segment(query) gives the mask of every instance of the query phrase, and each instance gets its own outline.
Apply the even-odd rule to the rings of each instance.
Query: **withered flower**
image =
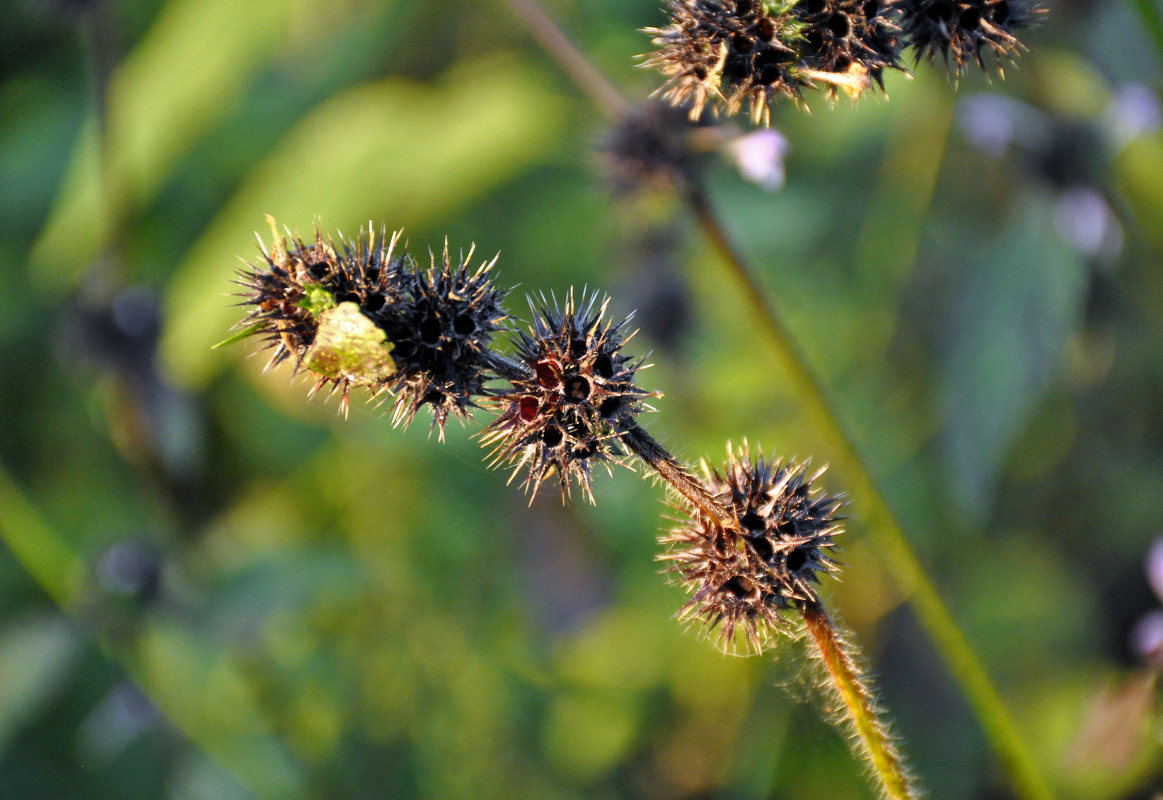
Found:
[[[314,369],[312,365],[320,352],[314,348],[322,326],[341,304],[352,303],[359,308],[347,317],[366,320],[385,306],[401,264],[401,257],[394,254],[396,236],[387,241],[382,230],[377,244],[376,233],[369,227],[366,237],[362,231],[355,242],[345,243],[342,257],[317,227],[311,245],[294,235],[289,239],[280,233],[271,217],[266,217],[274,238],[270,251],[258,240],[264,262],[240,272],[238,283],[245,288],[241,305],[252,307],[239,326],[266,339],[268,348],[274,349],[267,369],[293,358],[293,375],[308,367],[317,378],[309,394],[313,395],[328,385],[342,393],[340,409],[346,413],[351,386],[366,385],[374,396],[383,389],[383,379],[391,370],[391,358],[385,354],[376,363],[382,365],[365,375],[353,370]],[[328,344],[328,355],[334,353]]]
[[[803,25],[801,50],[804,64],[812,71],[810,75],[824,81],[831,91],[842,90],[855,98],[872,80],[883,89],[883,73],[885,69],[901,69],[899,28],[893,20],[896,0],[803,0],[792,7],[792,13]]]
[[[646,29],[660,48],[644,61],[644,66],[659,69],[668,79],[662,90],[664,97],[674,105],[688,109],[691,119],[700,119],[709,101],[714,113],[737,114],[746,104],[754,123],[767,124],[770,116],[769,104],[779,96],[798,101],[804,82],[794,73],[798,55],[792,43],[797,31],[797,24],[790,14],[767,10],[768,4],[759,0],[667,0],[666,8],[672,23],[667,27]]]

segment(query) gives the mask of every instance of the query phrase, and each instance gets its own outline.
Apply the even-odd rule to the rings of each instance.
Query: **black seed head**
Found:
[[[394,253],[396,237],[387,238],[383,229],[378,238],[373,228],[361,233],[354,242],[344,242],[342,254],[316,227],[313,243],[307,245],[300,237],[280,235],[272,218],[268,217],[274,239],[270,251],[260,242],[263,258],[261,264],[249,265],[240,273],[238,282],[244,289],[241,305],[250,307],[249,314],[238,324],[265,339],[273,352],[268,369],[289,359],[293,360],[293,374],[298,374],[319,330],[321,312],[340,303],[353,302],[359,306],[360,313],[373,321],[388,302],[399,274],[402,258]],[[374,396],[384,388],[379,377],[365,379],[353,374],[322,376],[317,374],[311,395],[328,386],[342,393],[340,410],[346,413],[350,387],[365,385]]]
[[[804,65],[821,76],[814,75],[831,92],[841,89],[854,97],[874,83],[881,86],[884,69],[902,69],[899,55],[901,44],[898,28],[894,22],[896,0],[887,0],[883,5],[875,0],[810,0],[793,7],[792,13],[802,25],[803,42],[800,49]]]

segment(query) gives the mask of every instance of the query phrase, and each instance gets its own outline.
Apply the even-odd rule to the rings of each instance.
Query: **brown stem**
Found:
[[[573,43],[535,0],[506,0],[512,11],[526,26],[548,54],[554,59],[584,93],[610,118],[617,119],[631,110],[631,104]]]
[[[907,770],[869,689],[862,678],[860,668],[852,653],[852,645],[841,636],[823,606],[818,601],[803,604],[800,609],[817,656],[827,672],[827,684],[843,704],[845,709],[844,720],[850,725],[855,736],[853,744],[859,755],[866,760],[872,772],[880,782],[884,797],[893,800],[914,800],[921,796],[911,781]]]
[[[736,528],[735,516],[709,493],[700,481],[693,476],[646,431],[639,426],[633,425],[623,432],[622,441],[690,504],[723,528]]]

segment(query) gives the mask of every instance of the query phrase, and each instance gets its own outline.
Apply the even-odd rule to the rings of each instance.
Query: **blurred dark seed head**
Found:
[[[736,527],[725,529],[701,513],[676,505],[685,518],[660,540],[668,549],[659,559],[668,563],[673,579],[691,595],[679,614],[680,619],[700,623],[725,651],[761,652],[771,646],[777,634],[791,631],[781,612],[799,603],[815,602],[818,598],[815,587],[821,573],[834,573],[839,566],[828,554],[841,530],[840,498],[822,494],[814,483],[824,470],[808,475],[806,463],[767,461],[760,453],[753,460],[745,440],[739,453],[728,445],[728,458],[721,472],[703,463],[706,487],[735,516]]]
[[[915,48],[917,61],[927,57],[931,61],[940,56],[948,68],[957,75],[964,74],[973,63],[983,70],[988,69],[984,53],[992,53],[1000,73],[1006,61],[1014,61],[1024,47],[1013,34],[1032,25],[1044,11],[1029,0],[901,0],[901,28],[905,46]]]
[[[571,289],[563,308],[541,296],[539,304],[530,299],[533,319],[529,334],[521,334],[516,354],[525,374],[511,377],[511,388],[496,399],[502,414],[481,433],[483,442],[492,446],[493,465],[503,463],[511,467],[513,477],[524,471],[523,487],[534,497],[544,480],[557,474],[563,501],[570,496],[572,483],[578,483],[589,500],[593,502],[590,482],[593,465],[627,464],[618,440],[640,411],[649,409],[644,400],[652,395],[633,383],[644,361],[626,356],[621,350],[634,333],[625,333],[630,317],[615,325],[606,318],[608,298],[600,301],[597,293],[583,293],[578,304]]]
[[[842,88],[858,89],[860,76],[865,76],[883,89],[883,73],[885,69],[901,69],[900,56],[901,43],[898,26],[894,23],[897,0],[804,0],[793,6],[792,13],[802,24],[800,45],[803,62],[813,70],[831,74],[852,76],[856,83],[828,83],[827,88],[833,92]]]
[[[644,66],[659,69],[667,78],[662,95],[675,106],[688,109],[691,119],[700,119],[708,102],[714,113],[736,114],[746,105],[755,124],[769,123],[769,103],[782,96],[797,101],[805,84],[796,74],[795,66],[799,58],[793,42],[798,25],[789,13],[768,13],[762,0],[667,0],[666,8],[671,21],[667,27],[645,29],[659,48],[645,59]]]
[[[110,595],[131,599],[142,604],[148,604],[159,597],[162,584],[163,561],[156,548],[146,542],[134,540],[125,540],[112,545],[100,557],[96,566],[96,576],[102,588]]]
[[[61,352],[66,357],[78,356],[102,367],[118,369],[138,375],[152,371],[153,360],[161,331],[161,316],[157,296],[145,286],[132,286],[121,289],[106,297],[85,297],[77,299],[66,315]]]
[[[1098,128],[1082,120],[1059,118],[1052,118],[1050,129],[1038,147],[1030,148],[1025,154],[1034,173],[1058,189],[1066,189],[1081,185],[1098,185],[1108,168],[1107,163],[1111,153]]]
[[[692,134],[698,124],[689,121],[684,111],[662,103],[649,101],[641,107],[631,110],[614,123],[599,142],[598,148],[602,173],[614,191],[622,195],[633,195],[650,191],[673,192],[683,187],[696,167],[700,152],[693,147]]]
[[[389,380],[388,388],[395,396],[393,423],[408,425],[421,407],[428,404],[432,413],[432,425],[443,439],[444,425],[450,413],[464,420],[486,392],[485,383],[492,378],[490,344],[495,334],[508,328],[508,317],[500,305],[506,293],[494,285],[491,272],[497,258],[471,269],[472,249],[453,263],[446,242],[441,258],[432,253],[430,266],[423,270],[410,260],[400,274],[396,300],[370,316],[387,332],[398,372]]]
[[[628,299],[630,306],[637,309],[635,318],[651,343],[672,352],[679,349],[684,332],[691,330],[693,304],[676,249],[682,237],[672,224],[647,228],[634,233],[630,242],[624,249],[629,255],[629,265],[625,272],[624,296]]]

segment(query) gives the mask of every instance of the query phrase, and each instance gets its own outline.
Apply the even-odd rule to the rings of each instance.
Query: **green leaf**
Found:
[[[67,283],[108,245],[111,225],[126,210],[142,205],[154,197],[178,160],[221,119],[233,111],[252,75],[273,57],[301,8],[297,0],[272,0],[260,3],[238,3],[233,0],[172,0],[163,7],[152,27],[112,75],[107,102],[106,163],[100,167],[96,133],[91,121],[78,141],[59,199],[30,256],[30,270],[42,283],[58,286]]]
[[[237,312],[221,297],[233,262],[252,245],[255,225],[268,213],[297,227],[321,218],[335,227],[379,218],[393,228],[415,227],[483,195],[538,158],[558,136],[563,122],[558,100],[524,64],[500,57],[467,65],[449,73],[438,85],[430,86],[394,78],[355,87],[327,101],[301,121],[248,176],[186,256],[169,287],[162,356],[170,376],[189,389],[205,383],[224,363],[209,350],[216,338],[236,321]],[[315,171],[320,179],[304,177]]]

